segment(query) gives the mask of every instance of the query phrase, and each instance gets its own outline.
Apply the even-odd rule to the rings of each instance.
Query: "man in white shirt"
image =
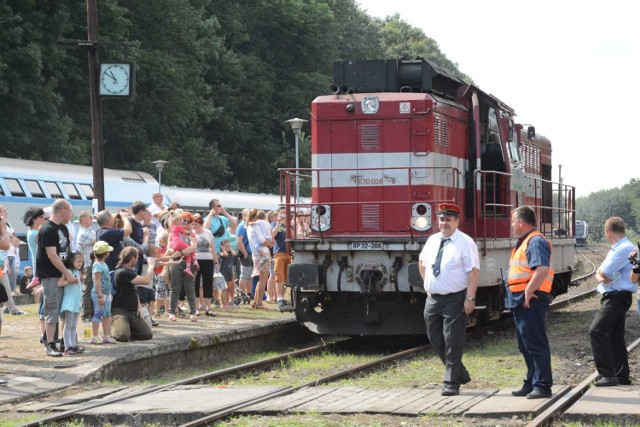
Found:
[[[157,232],[159,233],[163,229],[161,224],[159,220],[159,213],[165,210],[167,210],[167,206],[163,204],[163,195],[159,192],[155,192],[152,197],[154,201],[147,207],[152,216],[151,221],[155,226]]]
[[[451,396],[459,394],[459,386],[471,381],[470,374],[462,363],[463,346],[466,329],[467,317],[475,308],[475,297],[478,283],[479,269],[479,258],[477,245],[470,236],[458,230],[460,209],[456,204],[443,203],[438,205],[439,228],[440,232],[432,235],[427,241],[419,257],[419,270],[424,282],[424,287],[428,295],[424,312],[428,338],[432,346],[446,367],[442,395]]]

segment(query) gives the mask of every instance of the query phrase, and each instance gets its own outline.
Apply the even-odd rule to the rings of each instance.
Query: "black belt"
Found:
[[[620,294],[624,293],[628,293],[631,294],[631,291],[619,290],[615,290],[613,291],[609,291],[602,293],[603,297]]]

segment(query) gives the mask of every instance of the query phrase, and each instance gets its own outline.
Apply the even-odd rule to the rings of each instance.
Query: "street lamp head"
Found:
[[[300,134],[301,126],[305,123],[309,121],[307,120],[297,118],[293,118],[293,119],[288,120],[285,122],[289,123],[292,129],[295,134]]]
[[[157,160],[152,162],[156,167],[159,172],[163,172],[162,171],[164,167],[168,162],[168,161],[161,160]]]

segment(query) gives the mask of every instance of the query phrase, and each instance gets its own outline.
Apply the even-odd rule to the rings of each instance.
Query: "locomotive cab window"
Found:
[[[48,182],[48,180],[45,184],[50,194],[51,198],[63,198],[62,193],[57,183],[53,182]]]
[[[8,189],[12,196],[19,197],[23,197],[25,196],[25,192],[20,183],[17,179],[11,179],[5,178],[5,184],[7,185]]]
[[[45,196],[44,192],[41,187],[39,182],[32,180],[25,180],[25,181],[27,188],[31,194],[32,197],[39,198],[44,198]]]

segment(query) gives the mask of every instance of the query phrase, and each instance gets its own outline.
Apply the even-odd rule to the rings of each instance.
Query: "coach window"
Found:
[[[64,188],[66,192],[70,199],[75,200],[80,200],[82,199],[76,187],[71,183],[63,183]]]
[[[58,186],[58,184],[54,182],[50,182],[46,181],[45,184],[50,194],[51,198],[63,198],[62,192]]]
[[[5,184],[7,185],[8,189],[12,196],[17,197],[23,197],[25,196],[25,192],[24,190],[17,179],[11,179],[5,178]]]
[[[94,194],[92,186],[87,184],[80,184],[80,187],[86,198],[86,199],[90,200],[94,198]]]
[[[32,180],[25,180],[25,181],[27,188],[31,194],[32,197],[39,198],[43,198],[46,196],[45,195],[41,187],[39,182]]]

